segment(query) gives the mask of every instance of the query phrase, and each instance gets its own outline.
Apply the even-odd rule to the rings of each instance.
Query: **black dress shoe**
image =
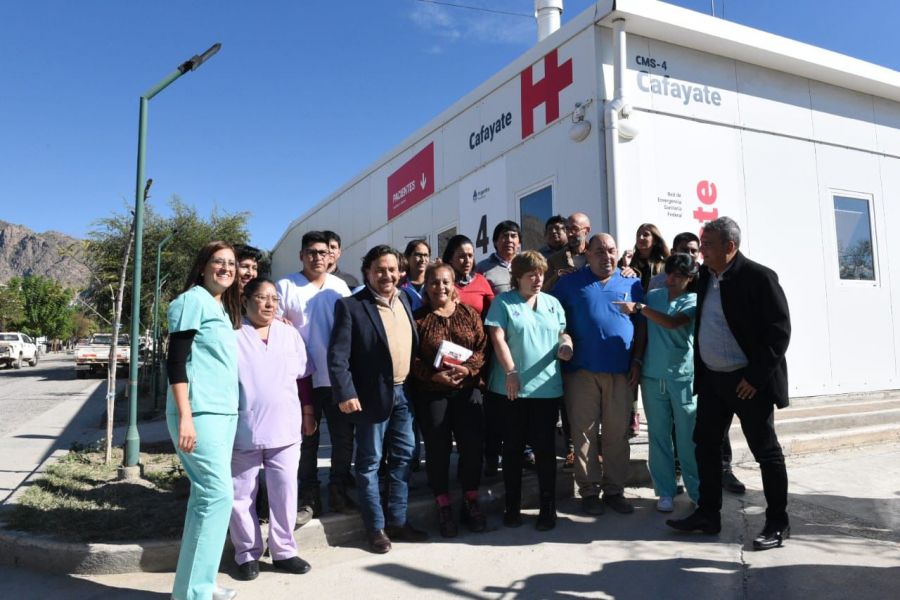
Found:
[[[417,542],[425,542],[428,538],[428,534],[424,531],[416,529],[408,521],[401,526],[393,525],[388,525],[384,531],[391,541]]]
[[[258,560],[251,560],[242,564],[238,565],[238,579],[245,581],[250,581],[255,579],[259,576],[260,570]]]
[[[772,527],[767,524],[762,531],[753,541],[753,550],[765,550],[780,547],[783,545],[784,540],[790,537],[790,526],[778,527]]]
[[[290,558],[281,560],[273,560],[272,563],[275,568],[284,571],[294,574],[304,574],[310,571],[311,565],[306,561],[296,556]]]
[[[370,548],[374,552],[380,554],[384,554],[390,551],[392,547],[391,541],[383,529],[377,529],[379,530],[372,531],[367,534]]]
[[[739,480],[736,477],[731,470],[725,470],[722,474],[722,488],[729,492],[740,495],[746,493],[746,486]]]
[[[712,535],[720,533],[721,529],[721,523],[718,517],[714,518],[706,515],[697,510],[686,518],[676,520],[672,519],[666,520],[666,524],[676,530],[686,532],[691,532],[698,531],[705,534]]]

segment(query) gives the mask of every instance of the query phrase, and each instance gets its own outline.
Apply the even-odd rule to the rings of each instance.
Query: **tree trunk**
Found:
[[[107,395],[107,416],[105,462],[108,466],[111,461],[116,390],[117,360],[116,362],[118,341],[128,263],[135,236],[135,222],[133,217],[128,241],[126,245],[119,278],[118,294],[113,294],[114,313],[112,338],[108,366]],[[137,357],[130,356],[129,360],[137,360]]]

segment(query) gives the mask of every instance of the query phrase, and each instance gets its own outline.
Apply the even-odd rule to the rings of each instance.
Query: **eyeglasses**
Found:
[[[208,262],[218,268],[223,268],[227,267],[233,269],[237,266],[234,260],[228,260],[221,258],[213,258]]]
[[[307,249],[303,251],[309,256],[312,257],[321,257],[323,258],[333,253],[328,250],[323,250]]]
[[[277,295],[267,295],[255,294],[251,297],[257,302],[262,303],[271,302],[276,304],[279,303],[280,299]]]

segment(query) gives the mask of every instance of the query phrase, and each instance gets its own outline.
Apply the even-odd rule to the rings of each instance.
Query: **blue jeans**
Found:
[[[356,428],[356,475],[360,510],[367,530],[372,531],[384,528],[386,523],[380,500],[378,470],[384,446],[389,448],[388,471],[388,522],[392,525],[402,526],[406,521],[408,498],[408,480],[414,444],[412,425],[412,415],[403,385],[395,385],[393,393],[393,409],[387,420],[376,423],[357,423]]]

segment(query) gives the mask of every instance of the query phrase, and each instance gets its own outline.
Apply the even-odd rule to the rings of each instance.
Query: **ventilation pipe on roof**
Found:
[[[535,8],[535,16],[537,20],[538,30],[538,41],[540,42],[560,28],[561,15],[563,11],[563,0],[535,0],[534,4]]]
[[[618,146],[621,140],[631,140],[638,134],[638,130],[630,116],[632,112],[631,106],[626,102],[624,88],[624,78],[626,70],[626,35],[625,28],[626,22],[624,18],[616,18],[613,22],[613,56],[614,90],[613,99],[607,103],[605,112],[607,181],[607,193],[609,232],[617,242],[624,232],[625,220],[624,201],[621,190]]]

